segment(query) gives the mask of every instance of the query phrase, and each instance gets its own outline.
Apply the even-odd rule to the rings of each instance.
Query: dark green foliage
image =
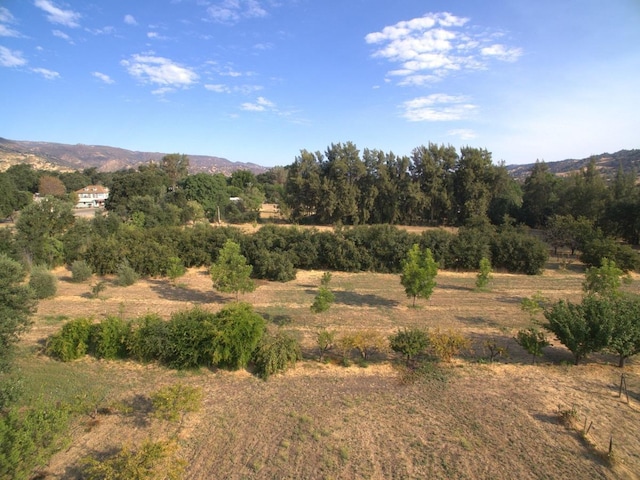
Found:
[[[75,261],[84,258],[89,246],[93,232],[92,223],[85,219],[77,218],[74,223],[62,236],[62,242],[64,254],[64,262],[69,265]]]
[[[240,252],[240,245],[228,239],[221,250],[218,258],[212,266],[210,271],[213,282],[214,288],[224,293],[235,293],[237,302],[240,293],[245,293],[253,291],[256,287],[253,281],[250,277],[252,270],[252,266],[247,264],[246,258]]]
[[[544,314],[548,322],[544,327],[551,332],[555,334],[559,341],[573,353],[576,365],[590,353],[597,352],[609,345],[612,333],[612,320],[613,313],[611,305],[607,299],[589,296],[584,298],[581,304],[576,304],[569,302],[559,301],[546,310]]]
[[[496,232],[489,224],[483,223],[482,224],[462,227],[459,229],[458,234],[451,240],[449,257],[451,263],[446,267],[457,270],[472,271],[477,269],[482,258],[491,258],[493,266],[498,268],[496,261],[491,256],[491,241]]]
[[[633,297],[623,297],[612,300],[614,313],[612,317],[612,331],[611,340],[607,348],[607,350],[618,355],[619,361],[619,367],[624,367],[626,359],[632,356],[640,353],[640,297],[635,296]]]
[[[335,300],[335,296],[327,286],[321,286],[317,294],[314,298],[313,304],[311,306],[311,310],[315,313],[321,313],[328,310]]]
[[[486,288],[488,284],[492,277],[491,272],[492,274],[491,262],[486,258],[482,258],[479,267],[479,271],[476,277],[476,289],[482,290]]]
[[[453,265],[452,254],[452,245],[457,235],[441,228],[438,229],[426,230],[422,233],[420,240],[420,247],[423,249],[430,249],[433,255],[434,259],[442,269],[449,268]]]
[[[181,369],[188,369],[211,365],[213,361],[214,347],[217,340],[213,325],[215,315],[197,307],[193,309],[174,313],[168,323],[167,328],[167,341],[166,350],[162,354],[161,360],[172,368]],[[155,345],[161,343],[156,339]]]
[[[213,320],[213,327],[214,335],[212,360],[214,364],[231,369],[245,368],[260,341],[265,331],[265,321],[260,315],[254,312],[250,304],[243,303],[235,303],[224,308],[216,314]]]
[[[91,353],[98,358],[111,359],[118,359],[127,357],[127,340],[129,333],[129,324],[119,317],[110,316],[100,322],[92,325],[90,336]]]
[[[535,363],[535,358],[542,355],[542,349],[550,345],[543,332],[541,332],[535,328],[532,327],[525,330],[519,330],[515,338],[517,343],[530,354],[532,355],[532,363]]]
[[[495,269],[503,269],[511,273],[521,273],[529,275],[537,275],[542,271],[548,259],[548,249],[547,245],[528,234],[512,228],[509,228],[493,237],[491,244],[491,262]]]
[[[389,336],[390,348],[394,351],[401,354],[405,357],[407,364],[416,356],[424,352],[429,345],[429,336],[427,331],[418,328],[410,329],[406,329],[399,330],[396,334]]]
[[[39,403],[29,407],[11,407],[0,414],[0,479],[26,480],[32,478],[33,471],[36,467],[45,465],[50,455],[58,448],[62,447],[62,439],[70,420],[70,406],[60,404],[50,405]]]
[[[71,265],[72,281],[76,283],[80,283],[85,281],[91,278],[92,274],[92,269],[85,260],[75,260]]]
[[[285,332],[279,331],[274,334],[268,334],[264,335],[253,356],[253,361],[255,365],[257,375],[266,380],[272,375],[280,372],[284,372],[302,358],[300,346],[296,338]]]
[[[57,289],[57,278],[53,273],[49,271],[47,267],[43,265],[33,266],[30,274],[29,285],[33,291],[37,299],[43,299],[55,296]]]
[[[608,237],[598,237],[588,242],[583,246],[580,258],[582,262],[589,266],[601,266],[602,259],[605,258],[614,261],[619,268],[626,272],[632,271],[640,269],[640,255],[629,246],[618,243],[616,240]]]
[[[138,281],[139,277],[138,273],[134,269],[129,263],[127,259],[124,259],[118,266],[116,270],[117,279],[116,280],[116,284],[122,287],[130,286],[134,284]]]
[[[48,354],[62,361],[67,362],[80,358],[89,352],[92,327],[92,320],[85,318],[77,318],[66,323],[59,332],[51,336],[48,340],[46,349]]]
[[[127,339],[127,350],[132,358],[144,362],[167,360],[171,357],[169,323],[165,321],[156,314],[148,314],[132,321]]]
[[[118,267],[121,263],[126,253],[125,249],[121,242],[113,235],[104,237],[93,235],[85,253],[85,259],[95,273],[100,276],[116,273]]]
[[[257,278],[282,282],[287,282],[296,278],[296,272],[292,259],[294,255],[283,252],[275,252],[263,250],[253,262],[253,275]]]
[[[168,260],[168,265],[167,269],[166,274],[173,282],[186,273],[186,270],[180,258],[176,257],[170,257]]]
[[[19,334],[23,332],[29,324],[29,317],[35,309],[35,300],[33,292],[28,286],[24,285],[25,272],[21,265],[4,254],[0,254],[0,374],[9,368],[13,345],[17,342]]]

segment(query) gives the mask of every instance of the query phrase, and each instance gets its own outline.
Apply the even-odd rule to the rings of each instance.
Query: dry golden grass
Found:
[[[78,463],[84,455],[108,451],[124,443],[137,444],[148,438],[158,440],[176,435],[188,462],[187,479],[287,479],[486,478],[640,478],[640,439],[636,433],[640,418],[640,362],[634,358],[626,369],[631,403],[617,396],[621,373],[612,357],[600,354],[581,367],[567,365],[572,356],[556,341],[536,367],[512,339],[516,331],[531,324],[528,317],[520,308],[519,300],[539,292],[550,299],[580,299],[583,276],[580,271],[560,270],[552,265],[539,277],[495,273],[488,292],[474,292],[474,273],[439,272],[433,297],[412,309],[397,276],[371,273],[353,274],[334,272],[331,285],[337,300],[328,312],[315,315],[309,310],[323,271],[300,271],[296,280],[288,283],[260,282],[256,291],[243,297],[270,321],[270,327],[290,330],[302,341],[305,358],[295,369],[264,382],[244,371],[175,372],[158,366],[87,359],[62,365],[38,353],[38,346],[62,324],[58,317],[121,315],[131,318],[150,311],[167,318],[172,312],[198,305],[214,311],[233,298],[213,291],[206,269],[192,269],[173,286],[165,279],[147,279],[125,288],[109,285],[101,299],[90,299],[89,284],[71,284],[64,268],[56,271],[60,279],[57,297],[40,303],[34,326],[21,342],[29,354],[21,360],[25,373],[54,371],[62,378],[80,378],[100,386],[95,402],[101,406],[118,405],[96,419],[84,418],[75,428],[69,449],[56,455],[44,472],[47,479],[79,478]],[[446,381],[436,376],[428,381],[404,384],[391,354],[377,354],[367,368],[316,362],[315,335],[320,327],[340,331],[372,329],[387,335],[401,327],[412,326],[458,330],[474,339],[474,351],[442,367]],[[198,413],[188,414],[182,424],[171,424],[150,417],[148,396],[160,387],[177,381],[204,389],[204,408]],[[510,358],[491,364],[482,363],[484,341],[491,339],[510,349]],[[558,423],[558,408],[574,408],[577,412],[579,429],[568,429]],[[615,462],[612,468],[604,457],[613,434]],[[585,440],[580,433],[584,419],[594,423]],[[629,288],[638,293],[638,276]],[[51,380],[39,377],[44,390]]]

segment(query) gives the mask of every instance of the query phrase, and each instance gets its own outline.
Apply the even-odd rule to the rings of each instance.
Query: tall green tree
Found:
[[[183,179],[187,177],[190,161],[187,155],[175,153],[173,154],[169,154],[164,156],[161,161],[161,167],[169,179],[170,185],[174,191],[179,182]]]
[[[614,314],[612,318],[612,331],[611,340],[607,348],[607,350],[618,355],[619,361],[618,366],[621,368],[625,366],[625,361],[630,357],[640,353],[640,297],[623,297],[613,300],[613,306]]]
[[[557,205],[559,200],[558,195],[558,184],[560,180],[550,172],[548,167],[545,162],[537,161],[523,185],[521,216],[521,220],[531,227],[535,228],[543,226],[547,224],[547,220],[556,212]]]
[[[291,219],[296,222],[310,216],[318,214],[318,209],[321,196],[321,181],[322,177],[321,166],[324,156],[319,152],[313,153],[306,150],[302,150],[291,166],[287,167],[287,177],[285,185],[285,200],[291,213]]]
[[[436,284],[435,280],[438,270],[437,262],[434,260],[430,249],[421,250],[418,244],[414,244],[408,253],[407,259],[404,263],[401,276],[401,284],[405,287],[405,291],[408,297],[413,298],[413,307],[417,298],[418,297],[428,300],[432,294]]]
[[[486,217],[492,197],[494,172],[491,155],[487,150],[469,147],[465,147],[460,150],[460,155],[456,163],[454,178],[454,190],[457,212],[457,224],[462,224],[467,220],[474,217]]]
[[[13,345],[17,342],[19,334],[23,332],[29,324],[29,317],[35,310],[35,298],[33,292],[24,282],[26,273],[21,265],[4,254],[0,254],[0,373],[6,372],[9,368]]]
[[[251,278],[252,266],[248,264],[245,257],[241,254],[240,245],[228,239],[220,251],[217,261],[211,267],[211,275],[214,287],[219,291],[225,293],[235,293],[236,301],[238,301],[240,293],[246,293],[254,291],[256,287],[255,283]]]
[[[219,208],[222,212],[229,203],[229,196],[226,179],[223,174],[216,174],[198,173],[189,176],[181,182],[181,187],[184,191],[188,200],[196,201],[203,207],[208,218],[213,219],[217,219],[217,212]]]

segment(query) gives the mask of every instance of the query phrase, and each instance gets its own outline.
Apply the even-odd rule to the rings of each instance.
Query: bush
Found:
[[[136,283],[139,278],[139,276],[126,259],[118,265],[116,271],[117,279],[116,284],[123,287],[130,286]]]
[[[232,369],[245,368],[263,335],[265,328],[265,320],[258,314],[254,312],[252,306],[246,303],[236,303],[222,309],[213,317],[213,363],[217,365]]]
[[[451,330],[442,333],[438,328],[433,332],[429,336],[430,349],[437,358],[443,361],[451,361],[452,357],[470,348],[471,344],[470,339],[458,332]]]
[[[546,339],[544,333],[532,327],[525,330],[518,331],[515,339],[518,344],[530,354],[532,355],[532,363],[535,363],[535,358],[542,355],[542,349],[550,345],[550,344]]]
[[[92,270],[86,261],[82,260],[76,260],[72,263],[71,267],[72,281],[75,283],[80,283],[85,281],[92,277]]]
[[[119,317],[108,316],[105,320],[92,325],[90,339],[92,352],[97,358],[112,359],[125,358],[127,355],[126,343],[130,325]]]
[[[180,258],[176,257],[172,257],[168,259],[167,273],[166,273],[169,278],[173,282],[186,273],[185,267]]]
[[[35,293],[36,298],[41,299],[49,298],[55,296],[57,289],[57,279],[55,275],[48,270],[46,266],[39,265],[41,266],[36,266],[32,269],[29,281],[29,285]]]
[[[546,244],[524,232],[519,231],[515,229],[508,229],[493,237],[491,244],[491,260],[495,269],[504,269],[511,273],[523,273],[529,275],[537,275],[542,271],[548,259],[549,252]]]
[[[318,293],[314,298],[313,303],[310,308],[315,313],[321,313],[328,310],[333,302],[335,301],[335,296],[326,286],[320,286]]]
[[[404,355],[407,365],[417,355],[424,352],[429,345],[429,335],[427,331],[417,328],[412,329],[406,329],[400,330],[395,334],[389,337],[390,348],[394,351],[403,355]]]
[[[184,413],[191,412],[196,412],[200,410],[202,402],[202,389],[181,384],[176,384],[161,389],[155,392],[151,397],[155,417],[170,421],[178,421]]]
[[[605,258],[615,262],[617,266],[625,272],[633,271],[640,269],[640,255],[628,245],[619,244],[616,240],[608,237],[600,237],[591,240],[584,245],[580,260],[588,266],[593,266],[598,267],[602,266],[602,259]]]
[[[158,442],[147,441],[137,450],[133,450],[126,446],[122,447],[117,453],[107,458],[99,460],[94,458],[85,458],[85,466],[83,470],[83,478],[90,480],[176,480],[182,479],[187,462],[178,455],[178,446],[173,442],[158,441]]]
[[[172,315],[167,327],[168,339],[165,351],[162,355],[162,361],[168,364],[171,368],[184,369],[195,368],[212,364],[214,345],[217,339],[213,324],[215,315],[197,307],[190,310],[177,312]]]
[[[320,352],[320,356],[319,361],[323,362],[325,354],[334,347],[335,342],[336,332],[334,331],[330,331],[326,329],[321,329],[317,334],[317,344],[319,348]]]
[[[92,321],[86,318],[79,318],[66,323],[59,332],[50,337],[47,343],[46,350],[48,354],[65,362],[77,359],[88,353],[92,326]]]
[[[352,345],[359,353],[362,359],[363,360],[367,360],[369,356],[373,351],[384,352],[388,350],[388,342],[386,338],[376,331],[370,330],[360,330],[362,331],[357,331],[352,334]]]
[[[489,260],[485,256],[480,260],[479,271],[476,278],[476,288],[479,290],[484,290],[487,286],[492,277],[491,272],[492,274],[491,264]]]
[[[296,362],[302,359],[301,349],[297,340],[292,336],[284,332],[278,331],[275,335],[264,335],[254,354],[253,359],[256,369],[256,373],[265,380],[277,373],[286,371],[291,366],[295,365]]]
[[[127,351],[133,358],[139,361],[146,362],[155,360],[162,361],[169,357],[169,332],[168,323],[155,314],[148,314],[131,322],[129,333],[127,337]]]

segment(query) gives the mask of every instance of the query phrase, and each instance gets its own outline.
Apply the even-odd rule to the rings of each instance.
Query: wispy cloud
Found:
[[[58,72],[43,68],[33,68],[30,70],[34,72],[41,75],[45,78],[49,80],[53,80],[58,78],[61,76]]]
[[[49,0],[35,0],[34,5],[47,13],[47,18],[49,22],[63,25],[69,27],[78,27],[81,16],[79,13],[71,10],[67,10],[57,7],[54,3]]]
[[[126,15],[125,15],[123,20],[125,24],[129,25],[134,26],[138,25],[138,23],[134,17],[133,15],[128,14]]]
[[[59,30],[53,30],[52,33],[54,36],[62,39],[65,40],[71,44],[73,44],[74,43],[71,37],[67,34]]]
[[[15,23],[15,19],[9,10],[5,7],[0,7],[0,36],[9,37],[21,37],[22,35],[16,30],[8,25]]]
[[[207,10],[209,17],[214,21],[221,23],[234,24],[243,19],[252,18],[259,18],[267,16],[267,12],[263,7],[258,0],[224,0],[210,6]]]
[[[121,64],[127,69],[128,73],[143,83],[160,85],[161,89],[154,91],[154,93],[166,93],[172,89],[179,88],[185,88],[197,82],[199,77],[195,71],[189,68],[180,65],[167,58],[150,55],[137,54],[132,56],[129,60],[122,60]]]
[[[258,97],[254,103],[247,102],[242,104],[240,108],[246,111],[261,112],[269,110],[270,111],[276,111],[276,105],[272,102],[263,97]]]
[[[162,35],[155,31],[149,31],[147,34],[147,38],[157,40],[166,40],[169,38],[167,37]]]
[[[383,58],[399,67],[387,72],[390,77],[400,77],[398,83],[402,85],[418,86],[439,81],[454,72],[480,70],[488,68],[492,59],[504,61],[516,61],[522,54],[521,49],[494,42],[495,37],[469,25],[470,19],[444,13],[429,13],[424,16],[385,27],[380,31],[371,33],[365,36],[365,42],[379,47],[373,53],[374,58]]]
[[[448,136],[453,136],[458,138],[462,140],[471,140],[477,138],[477,136],[476,132],[470,129],[452,129],[454,130],[449,130],[447,133]]]
[[[434,94],[427,96],[419,97],[403,103],[404,113],[401,115],[408,120],[413,122],[424,121],[452,121],[467,118],[477,109],[476,105],[470,104],[466,96],[455,96],[444,94]]]
[[[114,84],[114,80],[108,75],[100,72],[95,71],[97,72],[93,72],[90,74],[103,82],[107,84]]]
[[[0,46],[0,66],[9,67],[14,67],[26,65],[27,61],[22,55],[22,52],[18,51],[11,50],[3,46]]]
[[[263,89],[263,87],[259,85],[242,85],[232,86],[224,84],[204,84],[205,89],[218,93],[225,93],[229,94],[234,93],[238,93],[246,95],[259,91]]]

